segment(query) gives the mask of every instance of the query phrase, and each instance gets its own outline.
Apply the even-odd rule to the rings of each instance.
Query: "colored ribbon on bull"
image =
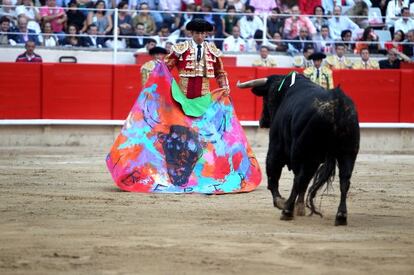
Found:
[[[282,87],[286,80],[289,76],[292,76],[291,83],[289,87],[293,86],[295,82],[296,78],[296,71],[292,71],[287,75],[286,75],[284,79],[282,81],[278,88],[278,91],[279,93],[282,88]]]

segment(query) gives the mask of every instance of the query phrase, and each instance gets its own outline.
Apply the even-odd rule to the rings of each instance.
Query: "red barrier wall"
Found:
[[[109,65],[70,64],[60,63],[56,64],[51,63],[47,64],[43,64],[43,76],[42,80],[43,92],[42,118],[57,119],[110,119],[112,116],[113,66]]]
[[[41,64],[27,64],[23,66],[17,63],[12,63],[4,64],[0,63],[0,119],[41,119],[41,97],[42,86]]]
[[[34,64],[0,63],[0,119],[125,119],[138,95],[141,88],[140,66],[136,65],[115,65],[63,64]],[[414,70],[410,69],[403,70],[375,70],[370,71],[344,70],[334,71],[335,86],[339,84],[344,91],[353,98],[357,106],[361,122],[414,122]],[[238,80],[243,81],[264,77],[273,74],[287,74],[292,68],[280,68],[270,69],[247,67],[237,67],[227,66],[227,70],[231,87],[231,95],[239,120],[259,120],[261,112],[261,98],[256,97],[248,90],[237,89],[236,84]],[[217,84],[212,84],[212,88],[216,88]],[[177,71],[172,73],[177,78]]]

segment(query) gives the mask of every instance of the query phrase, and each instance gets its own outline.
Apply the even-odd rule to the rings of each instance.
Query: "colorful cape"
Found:
[[[114,180],[120,189],[133,192],[190,193],[220,194],[225,193],[248,192],[254,190],[259,184],[261,180],[261,173],[258,162],[253,153],[235,113],[229,97],[221,90],[212,93],[208,106],[204,101],[201,108],[196,109],[197,116],[191,116],[184,114],[182,105],[173,99],[172,89],[179,89],[164,63],[160,63],[154,70],[134,105],[119,135],[116,139],[106,159],[107,166]]]

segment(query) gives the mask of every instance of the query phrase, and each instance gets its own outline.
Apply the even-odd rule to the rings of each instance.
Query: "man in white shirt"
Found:
[[[254,34],[257,29],[263,29],[263,23],[261,19],[257,16],[255,16],[252,14],[250,15],[246,15],[244,16],[239,20],[240,34],[244,39],[248,39],[252,38]],[[251,6],[246,6],[245,11],[245,13],[253,13],[255,12],[255,8]]]
[[[341,16],[342,14],[342,10],[341,6],[335,6],[334,9],[334,16],[328,20],[330,31],[330,35],[333,40],[341,40],[341,32],[344,30],[351,30],[353,37],[356,37],[357,32],[360,30],[359,26],[355,23],[347,16]]]
[[[405,7],[401,11],[401,15],[402,17],[395,22],[394,27],[394,31],[396,31],[400,30],[404,32],[406,34],[409,30],[414,29],[414,20],[410,18],[410,13],[409,9]]]
[[[227,37],[223,42],[223,51],[226,52],[246,52],[247,50],[247,44],[244,39],[240,37],[240,29],[238,26],[234,26],[232,30],[232,36]]]

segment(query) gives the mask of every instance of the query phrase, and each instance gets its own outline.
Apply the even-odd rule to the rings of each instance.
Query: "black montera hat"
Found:
[[[326,56],[324,53],[318,52],[316,53],[314,53],[309,56],[308,59],[313,60],[322,60],[327,57]]]
[[[151,55],[160,54],[168,54],[168,51],[164,48],[156,46],[157,47],[154,47],[149,50],[149,54]]]
[[[208,32],[213,31],[213,25],[207,21],[203,19],[199,18],[196,18],[187,23],[186,28],[186,30],[192,31],[203,32]]]

